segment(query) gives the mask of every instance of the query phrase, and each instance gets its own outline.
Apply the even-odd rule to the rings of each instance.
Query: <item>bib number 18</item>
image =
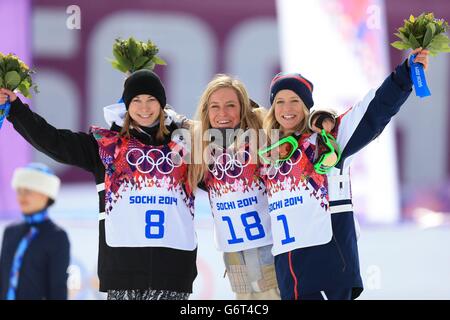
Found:
[[[261,220],[256,210],[251,212],[245,213],[240,216],[248,240],[251,241],[266,237],[265,236],[265,232],[262,223],[261,225]],[[227,222],[230,231],[231,239],[227,240],[229,244],[235,244],[244,242],[244,238],[238,238],[235,231],[231,218],[228,216],[222,216],[223,221]],[[254,219],[254,222],[249,222],[249,219]]]

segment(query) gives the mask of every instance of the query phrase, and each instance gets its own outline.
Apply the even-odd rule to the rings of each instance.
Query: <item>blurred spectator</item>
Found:
[[[13,176],[12,185],[16,191],[18,203],[24,218],[23,222],[9,226],[5,229],[0,259],[0,298],[8,300],[19,300],[24,299],[31,300],[54,299],[63,300],[67,299],[67,270],[70,258],[70,245],[66,232],[53,223],[48,216],[48,208],[54,203],[60,187],[60,180],[49,168],[41,164],[33,163],[25,167],[16,169]]]

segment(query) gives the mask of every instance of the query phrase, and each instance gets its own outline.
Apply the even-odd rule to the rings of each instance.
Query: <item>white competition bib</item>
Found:
[[[269,200],[269,210],[271,219],[271,223],[273,242],[272,252],[274,256],[286,252],[297,249],[325,244],[331,241],[333,233],[332,230],[331,217],[329,211],[325,210],[315,198],[310,196],[310,191],[302,189],[295,192],[288,190],[284,190],[274,193]]]
[[[327,195],[328,190],[326,176],[316,173],[312,162],[315,156],[316,148],[313,143],[318,135],[315,134],[302,134],[298,139],[299,147],[294,153],[291,158],[281,163],[264,167],[264,176],[267,189],[273,241],[272,252],[274,256],[297,249],[326,244],[331,241],[333,235],[331,217]]]
[[[156,186],[150,187],[143,187],[140,191],[133,188],[126,188],[122,185],[119,191],[120,196],[111,211],[106,215],[105,224],[106,243],[111,247],[166,247],[183,250],[194,250],[197,245],[197,241],[194,229],[193,218],[188,207],[178,193],[169,191],[165,188],[160,188]]]
[[[262,189],[254,192],[233,192],[214,198],[210,197],[210,201],[214,218],[214,230],[216,245],[219,250],[225,252],[234,252],[268,245],[272,243],[270,223],[270,217],[268,213],[267,197],[262,193]]]
[[[270,218],[268,211],[267,198],[264,185],[259,176],[260,167],[257,161],[252,161],[252,155],[249,144],[242,144],[237,151],[216,147],[211,151],[208,171],[205,181],[214,218],[214,230],[216,245],[219,250],[225,252],[236,252],[272,244],[270,224]]]

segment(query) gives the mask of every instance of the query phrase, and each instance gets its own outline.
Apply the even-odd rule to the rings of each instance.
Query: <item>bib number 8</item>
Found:
[[[149,210],[147,211],[146,212],[146,221],[145,234],[146,238],[151,239],[160,239],[164,237],[164,223],[165,219],[164,216],[164,212],[160,210]],[[156,217],[155,221],[155,218],[152,217]]]
[[[261,225],[261,220],[256,210],[251,212],[245,213],[241,215],[241,220],[244,227],[247,238],[250,241],[256,240],[265,237],[265,233],[262,223]],[[241,243],[245,240],[242,238],[237,238],[235,230],[231,218],[228,216],[223,216],[222,219],[223,221],[227,222],[230,231],[231,237],[228,241],[229,244],[234,244]],[[248,222],[252,217],[255,221],[253,222]],[[256,234],[252,234],[252,230],[256,230]]]

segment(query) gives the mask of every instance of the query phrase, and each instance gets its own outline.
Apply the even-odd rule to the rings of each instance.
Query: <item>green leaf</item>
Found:
[[[6,73],[5,77],[5,81],[6,87],[10,90],[15,90],[20,83],[21,81],[21,79],[17,71],[10,71]]]
[[[21,83],[17,88],[17,89],[21,94],[27,98],[31,98],[31,95],[29,91],[29,87],[23,83]]]
[[[437,43],[433,43],[433,42],[429,45],[428,49],[430,49],[439,52],[448,52],[449,47],[450,48],[448,44]]]
[[[127,70],[131,68],[132,66],[129,60],[123,57],[117,50],[113,50],[113,54],[116,59],[118,63],[119,64],[125,68]]]
[[[20,86],[24,86],[29,89],[31,86],[31,82],[29,80],[25,79],[23,80],[22,80],[18,87]]]
[[[446,41],[441,41],[433,39],[428,47],[428,49],[438,53],[441,52],[449,52],[450,48],[448,40]]]
[[[136,70],[142,69],[142,67],[150,60],[147,57],[143,56],[139,56],[136,60],[134,65]]]
[[[128,69],[119,63],[118,62],[117,60],[112,60],[110,61],[114,69],[120,70],[119,71],[124,73],[128,71]]]
[[[3,80],[0,76],[0,88],[4,88],[4,85]]]
[[[432,40],[432,42],[447,43],[447,45],[450,41],[446,34],[441,33],[441,34],[436,35]]]
[[[157,56],[155,56],[152,60],[155,64],[160,65],[167,65],[167,63],[161,58]]]
[[[430,22],[427,26],[427,29],[423,40],[422,45],[423,48],[427,48],[427,47],[430,43],[433,37],[435,29],[434,25],[431,23]]]
[[[10,55],[8,55],[6,61],[5,73],[6,72],[19,70],[20,68],[20,66],[18,60],[14,57]]]
[[[154,70],[155,64],[153,61],[149,61],[147,64],[142,67],[142,69],[145,69]]]
[[[132,63],[134,63],[136,60],[138,56],[138,47],[136,41],[135,42],[134,38],[130,37],[128,40],[128,48],[129,58]]]
[[[428,51],[429,50],[433,52],[439,53],[442,52],[449,52],[450,48],[448,42],[441,42],[435,41],[433,40],[428,47]]]
[[[438,34],[437,32],[436,34],[436,26],[434,22],[430,23],[427,24],[427,29],[430,28],[432,32],[433,37],[434,36]]]
[[[137,52],[136,53],[136,57],[138,57],[142,56],[144,49],[142,45],[144,43],[140,42],[137,42],[136,44],[136,48]]]
[[[413,35],[414,34],[410,34],[409,39],[409,43],[412,49],[415,49],[420,47],[420,44],[419,43]]]
[[[31,88],[32,83],[32,79],[31,76],[27,75],[22,81],[22,82],[27,84],[29,88],[30,86]]]
[[[4,58],[0,58],[0,74],[5,74],[6,72],[6,59]]]
[[[413,24],[407,20],[404,20],[405,24],[404,26],[406,29],[407,30],[411,32],[413,29]]]
[[[412,47],[410,45],[409,43],[405,43],[401,41],[396,41],[392,43],[391,42],[391,47],[392,46],[397,49],[402,50],[406,50]]]
[[[405,42],[405,43],[409,42],[408,38],[400,32],[393,34],[395,35],[403,41],[401,42]]]

